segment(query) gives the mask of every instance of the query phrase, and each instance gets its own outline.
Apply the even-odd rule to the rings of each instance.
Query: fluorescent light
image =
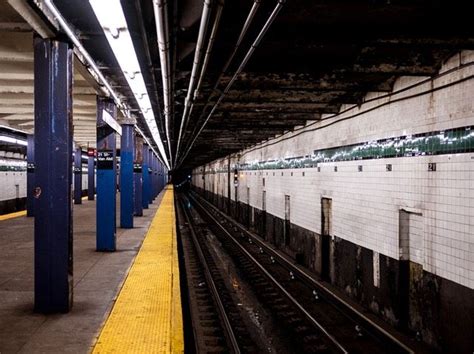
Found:
[[[9,136],[0,136],[0,141],[15,144],[25,146],[27,146],[27,141],[14,138],[13,138]]]
[[[44,3],[48,9],[54,15],[55,19],[59,24],[70,39],[79,52],[85,59],[92,69],[90,72],[100,78],[103,84],[107,89],[109,93],[113,98],[118,107],[123,106],[120,100],[110,85],[101,72],[98,68],[94,61],[90,56],[67,23],[59,11],[54,5],[51,0],[44,0]]]
[[[102,28],[111,48],[128,83],[136,99],[144,118],[157,145],[160,153],[169,170],[170,168],[162,141],[156,123],[148,93],[141,71],[120,1],[121,0],[89,0],[91,6]]]

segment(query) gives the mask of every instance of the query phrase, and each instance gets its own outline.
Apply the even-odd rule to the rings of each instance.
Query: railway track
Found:
[[[187,226],[185,230],[181,229],[180,234],[183,251],[186,256],[185,262],[186,272],[189,278],[188,286],[190,305],[192,307],[191,316],[195,345],[194,351],[198,353],[242,353],[258,352],[257,347],[252,341],[244,322],[241,317],[240,312],[227,288],[217,265],[208,248],[202,246],[204,236],[200,226],[196,224],[190,214],[190,210],[182,204],[183,200],[178,200],[178,224]]]
[[[253,287],[258,298],[273,314],[277,322],[283,327],[288,339],[296,352],[313,353],[327,352],[342,353],[415,353],[412,349],[360,312],[334,294],[322,284],[253,234],[205,200],[191,192],[188,196],[190,203],[199,213],[211,231],[218,237],[224,248],[239,266],[243,275]]]

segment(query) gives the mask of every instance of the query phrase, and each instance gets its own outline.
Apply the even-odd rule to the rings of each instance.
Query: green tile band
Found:
[[[240,170],[287,169],[296,168],[307,168],[316,167],[318,163],[343,161],[364,160],[384,158],[411,157],[431,155],[466,153],[474,152],[474,126],[468,126],[454,129],[404,136],[378,140],[326,149],[314,150],[312,155],[295,157],[283,159],[241,164],[236,167]],[[205,171],[209,173],[222,172],[219,170]]]
[[[13,159],[12,160],[6,159],[0,159],[0,172],[8,172],[12,171],[13,172],[19,172],[26,171],[27,169],[27,165],[26,161],[19,160]]]

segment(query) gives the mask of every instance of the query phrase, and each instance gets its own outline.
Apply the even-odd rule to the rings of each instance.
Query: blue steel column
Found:
[[[161,193],[160,172],[161,164],[159,159],[157,157],[156,160],[156,196]]]
[[[165,177],[163,164],[160,161],[160,192],[162,191],[165,186]]]
[[[161,184],[161,189],[163,190],[165,186],[165,167],[162,163],[161,168],[161,174],[160,178]]]
[[[148,169],[149,167],[148,163],[149,161],[148,146],[147,144],[143,144],[143,153],[142,174],[142,203],[143,209],[148,209],[149,199],[149,193],[150,195],[149,188],[150,185],[149,180],[149,173]]]
[[[142,155],[143,149],[143,141],[142,137],[137,135],[135,138],[134,159],[134,211],[134,216],[143,216],[143,211],[142,198],[143,200],[142,191],[142,171],[143,153]]]
[[[153,152],[150,149],[150,160],[149,164],[150,176],[150,203],[152,203],[155,197],[155,178],[154,171],[155,161]]]
[[[161,162],[158,158],[157,163],[157,195],[161,192],[162,188],[161,177]]]
[[[162,162],[158,161],[158,165],[157,167],[158,171],[157,172],[158,188],[158,194],[160,193],[163,188],[162,186],[163,184],[161,182],[161,163]]]
[[[34,189],[35,188],[34,181],[35,171],[34,148],[34,135],[30,133],[27,137],[27,197],[26,205],[27,211],[27,216],[34,216],[34,209],[35,199],[33,195]]]
[[[116,251],[116,149],[116,143],[115,132],[103,119],[103,110],[107,111],[116,120],[117,111],[116,107],[112,101],[106,98],[97,97],[97,177],[96,233],[96,247],[97,251]]]
[[[34,45],[35,154],[35,183],[34,194],[36,199],[34,228],[35,240],[34,262],[35,266],[35,310],[43,313],[68,312],[72,305],[73,246],[72,203],[71,196],[72,178],[72,99],[73,51],[67,43],[55,40],[35,38]]]
[[[149,204],[152,204],[153,202],[154,197],[153,196],[153,169],[152,171],[153,165],[153,152],[150,147],[150,149],[148,149],[148,162],[149,166],[148,170],[149,176],[149,181],[148,179],[149,187],[148,186],[149,193],[148,195],[149,199]]]
[[[153,200],[156,198],[157,194],[158,187],[157,184],[157,159],[155,155],[153,154],[152,153],[153,164],[152,168],[153,184],[152,189],[153,187]]]
[[[157,157],[156,162],[156,195],[157,197],[159,193],[160,194],[161,189],[160,178],[160,159],[159,161]]]
[[[95,192],[95,163],[94,159],[95,155],[95,150],[89,148],[88,151],[88,200],[94,200]]]
[[[134,136],[134,126],[130,124],[124,124],[122,125],[120,171],[120,217],[120,224],[122,228],[133,228],[134,201],[133,200],[134,177],[133,166]]]
[[[161,174],[160,178],[161,184],[161,189],[164,189],[165,185],[166,185],[165,180],[165,165],[163,164],[161,164]]]
[[[80,147],[78,147],[75,152],[74,155],[74,204],[82,204],[82,151]]]

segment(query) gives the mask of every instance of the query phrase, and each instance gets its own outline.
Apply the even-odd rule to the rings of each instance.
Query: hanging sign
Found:
[[[113,169],[114,161],[113,151],[111,150],[104,150],[102,151],[98,151],[97,154],[97,168],[100,169]]]

